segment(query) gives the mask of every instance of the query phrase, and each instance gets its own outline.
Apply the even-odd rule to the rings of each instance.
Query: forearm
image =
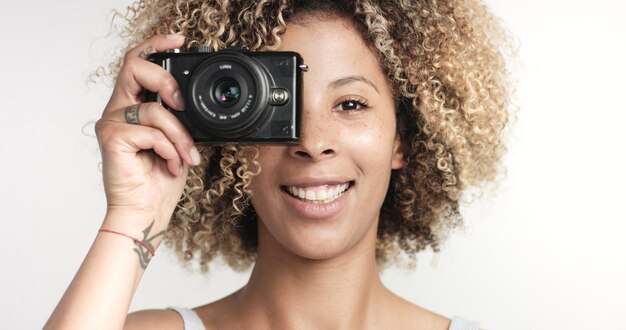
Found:
[[[112,95],[100,118],[94,127],[102,156],[102,173],[108,213],[101,228],[109,231],[99,233],[76,275],[45,327],[51,329],[61,328],[66,329],[118,329],[123,327],[131,300],[141,277],[161,239],[170,217],[184,189],[189,164],[199,165],[202,159],[194,145],[193,139],[182,123],[162,104],[151,102],[140,104],[144,90],[155,91],[171,108],[181,110],[184,106],[178,85],[173,76],[163,68],[145,62],[147,54],[181,47],[184,43],[184,37],[179,35],[156,35],[128,51],[123,58],[124,65],[120,68]]]
[[[102,227],[107,229],[126,234],[140,241],[147,241],[140,244],[125,236],[108,232],[99,232],[83,263],[46,325],[45,329],[122,329],[132,298],[151,256],[145,246],[156,248],[161,237],[155,228],[151,228],[147,240],[144,232],[150,225],[148,216],[142,215],[134,215],[108,214]],[[137,217],[145,217],[141,221],[144,230],[132,229],[131,223],[137,222]],[[124,219],[131,217],[135,219]]]

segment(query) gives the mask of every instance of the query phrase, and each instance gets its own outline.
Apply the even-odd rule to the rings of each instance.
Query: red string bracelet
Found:
[[[150,253],[153,258],[155,254],[155,253],[147,244],[129,235],[115,231],[106,229],[101,229],[97,230],[100,232],[104,232],[111,233],[119,235],[124,236],[131,239],[136,243],[141,245],[142,246]]]

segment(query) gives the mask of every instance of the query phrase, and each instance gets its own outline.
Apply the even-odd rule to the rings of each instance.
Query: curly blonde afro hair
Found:
[[[500,161],[505,151],[503,131],[508,121],[510,90],[502,47],[508,40],[505,31],[479,0],[398,0],[382,1],[368,0],[346,1],[316,0],[140,0],[131,5],[125,15],[123,36],[129,40],[129,48],[153,35],[174,33],[186,36],[186,48],[200,43],[216,49],[232,46],[242,46],[254,51],[277,49],[288,22],[311,15],[349,19],[376,53],[398,101],[397,126],[402,143],[406,164],[402,169],[393,171],[388,192],[381,208],[376,255],[379,264],[385,265],[403,255],[413,259],[416,253],[429,247],[436,252],[450,230],[462,224],[459,206],[461,194],[467,187],[479,187],[495,179],[501,167]],[[191,167],[183,195],[171,220],[166,239],[187,264],[197,260],[205,271],[209,262],[219,255],[234,269],[246,269],[255,261],[257,246],[257,218],[249,200],[251,180],[262,170],[256,160],[258,150],[251,146],[201,146],[202,164]]]

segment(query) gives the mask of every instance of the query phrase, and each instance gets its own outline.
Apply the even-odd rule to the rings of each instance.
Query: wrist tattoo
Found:
[[[163,230],[152,236],[148,237],[152,228],[154,224],[154,220],[147,228],[143,230],[143,237],[140,242],[134,242],[134,250],[137,254],[139,258],[139,263],[144,271],[147,267],[149,262],[154,254],[155,249],[152,241],[166,232]]]

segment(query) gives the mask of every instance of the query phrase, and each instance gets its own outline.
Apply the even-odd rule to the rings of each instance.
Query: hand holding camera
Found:
[[[158,35],[133,48],[126,54],[113,94],[96,128],[103,159],[103,173],[109,211],[142,212],[158,220],[161,228],[165,228],[182,192],[188,164],[200,164],[200,156],[193,142],[214,144],[235,143],[298,143],[300,130],[301,75],[306,68],[297,52],[251,52],[233,48],[215,52],[200,48],[183,53],[177,50],[183,43],[183,37]]]
[[[168,105],[168,109],[182,108],[182,94],[175,79],[164,69],[146,60],[148,54],[182,46],[184,38],[180,36],[156,35],[127,52],[111,97],[100,119],[96,124],[96,132],[102,156],[102,167],[104,186],[107,199],[107,213],[124,214],[124,219],[110,225],[110,229],[119,229],[129,234],[136,230],[142,230],[154,220],[156,229],[160,230],[165,228],[182,192],[186,177],[187,165],[200,163],[200,156],[187,130],[174,115],[160,104],[153,102],[145,103],[142,99],[144,89],[153,91]]]

